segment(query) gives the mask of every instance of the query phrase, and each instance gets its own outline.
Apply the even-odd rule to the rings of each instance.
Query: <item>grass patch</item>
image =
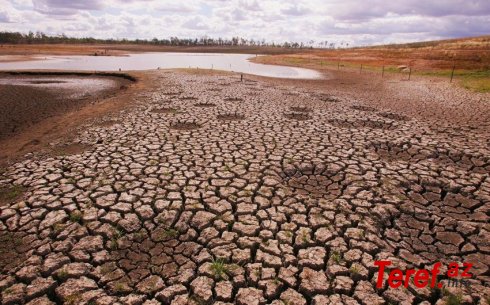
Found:
[[[62,269],[57,272],[56,277],[61,281],[66,281],[68,278],[68,272],[64,269]]]
[[[490,92],[490,77],[488,78],[483,78],[465,77],[461,82],[462,86],[465,88],[475,92],[486,93]]]
[[[123,237],[124,234],[122,229],[117,227],[113,227],[112,230],[112,236],[110,242],[110,249],[114,250],[118,249],[119,245],[118,240]]]
[[[461,294],[457,294],[457,295],[447,292],[446,293],[446,298],[447,296],[446,303],[444,304],[449,305],[461,305],[462,303],[462,296]]]
[[[342,255],[337,251],[335,250],[331,253],[330,257],[334,263],[335,262],[336,264],[340,264],[342,261]]]
[[[210,269],[213,274],[214,278],[217,280],[228,280],[229,277],[228,274],[231,271],[232,265],[227,264],[223,259],[218,258],[218,259],[212,261]]]
[[[71,295],[70,295],[65,298],[65,304],[72,305],[74,305],[80,303],[81,299],[81,295],[79,293],[75,293]]]
[[[459,80],[462,87],[472,91],[477,92],[483,93],[490,92],[490,70],[473,71],[465,70],[455,70],[454,75],[454,80]],[[450,78],[451,74],[451,70],[439,70],[441,71],[420,72],[416,74],[430,76],[445,77]]]
[[[74,223],[82,223],[83,213],[79,211],[74,211],[70,213],[70,221]]]
[[[357,265],[353,265],[349,268],[349,272],[352,274],[359,274],[360,272],[360,270],[358,266]]]
[[[170,228],[163,231],[163,233],[164,237],[168,238],[172,238],[173,239],[178,237],[180,233],[179,231],[175,229]]]
[[[8,187],[0,188],[0,203],[11,203],[16,200],[24,194],[25,190],[25,188],[21,186],[15,185],[14,186]]]

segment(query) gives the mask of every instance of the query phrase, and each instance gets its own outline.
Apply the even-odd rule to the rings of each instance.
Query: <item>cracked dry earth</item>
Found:
[[[80,154],[27,160],[7,168],[2,185],[20,185],[27,190],[22,200],[1,208],[0,224],[2,248],[0,287],[2,304],[258,304],[290,305],[363,304],[451,304],[450,296],[458,295],[460,304],[487,304],[489,293],[490,238],[489,229],[490,170],[489,149],[482,135],[468,137],[465,129],[434,130],[426,122],[365,106],[361,102],[313,90],[295,90],[282,86],[272,86],[265,81],[238,82],[235,76],[204,76],[161,71],[159,89],[137,96],[137,107],[120,113],[111,124],[94,124],[80,131],[77,142],[94,147]],[[400,269],[431,267],[436,262],[473,262],[471,285],[462,291],[416,288],[411,281],[409,288],[375,288],[377,270],[374,260],[390,260]]]

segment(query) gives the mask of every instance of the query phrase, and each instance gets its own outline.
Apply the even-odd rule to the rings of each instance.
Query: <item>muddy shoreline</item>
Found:
[[[128,93],[137,85],[137,78],[128,74],[106,73],[52,72],[32,71],[28,72],[0,72],[0,105],[2,109],[0,116],[0,166],[5,165],[26,153],[45,149],[49,143],[48,139],[55,140],[67,133],[70,126],[77,126],[80,122],[79,118],[96,117],[107,101]],[[112,101],[115,110],[119,103]]]

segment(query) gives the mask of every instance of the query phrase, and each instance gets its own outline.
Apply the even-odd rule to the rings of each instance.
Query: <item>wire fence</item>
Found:
[[[306,62],[302,61],[302,64],[306,64],[306,69],[310,66],[313,68],[320,66],[326,68],[335,68],[339,71],[342,71],[361,74],[367,74],[378,75],[382,78],[395,75],[400,75],[402,79],[408,81],[412,79],[413,75],[434,76],[447,78],[448,82],[452,83],[457,76],[456,69],[456,65],[453,65],[450,70],[429,70],[408,65],[400,65],[396,66],[392,65],[374,65],[358,64],[350,62],[338,60],[339,61],[330,61],[318,59],[310,59]]]

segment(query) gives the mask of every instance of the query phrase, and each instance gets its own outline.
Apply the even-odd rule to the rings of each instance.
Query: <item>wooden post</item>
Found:
[[[360,75],[362,72],[363,65],[361,63],[360,70]]]
[[[450,83],[452,83],[454,75],[455,67],[455,66],[454,64],[452,70],[451,74]]]
[[[241,74],[241,82],[243,82],[243,74]]]
[[[340,70],[340,62],[338,62],[338,70]]]
[[[382,79],[384,76],[384,65],[382,68]]]
[[[409,75],[408,80],[412,79],[411,78],[411,72],[412,70],[410,66],[409,68]]]

